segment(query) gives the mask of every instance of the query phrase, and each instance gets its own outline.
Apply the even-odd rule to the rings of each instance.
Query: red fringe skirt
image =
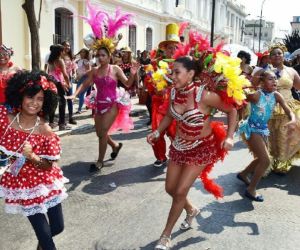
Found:
[[[206,190],[211,193],[217,198],[223,197],[223,188],[218,185],[211,179],[208,176],[212,169],[215,163],[220,160],[223,160],[227,152],[227,151],[221,148],[221,143],[225,140],[226,136],[226,132],[223,123],[219,122],[211,122],[212,134],[208,136],[201,139],[203,141],[197,146],[189,150],[180,151],[176,149],[173,145],[170,146],[169,157],[174,162],[179,165],[191,165],[195,166],[196,165],[201,166],[205,165],[204,169],[201,173],[199,177],[202,181]]]

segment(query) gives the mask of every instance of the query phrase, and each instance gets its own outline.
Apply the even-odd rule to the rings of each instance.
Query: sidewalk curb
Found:
[[[88,131],[93,131],[94,129],[94,124],[85,124],[83,125],[77,126],[71,129],[71,130],[60,131],[54,132],[60,137],[62,137],[74,134],[82,134],[87,132]]]
[[[75,134],[80,134],[87,133],[88,131],[92,132],[94,129],[94,123],[93,121],[91,122],[87,122],[87,123],[82,125],[78,125],[72,126],[72,130],[56,131],[54,132],[60,137],[62,137]],[[141,105],[137,103],[133,103],[132,107],[132,111],[130,113],[130,117],[137,117],[147,115],[148,112],[145,106]]]

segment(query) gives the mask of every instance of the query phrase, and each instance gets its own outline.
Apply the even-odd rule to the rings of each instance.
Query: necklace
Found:
[[[194,91],[195,87],[195,86],[194,82],[191,83],[186,86],[186,87],[179,89],[178,90],[173,92],[173,96],[174,102],[178,104],[182,104],[186,102],[188,95],[190,92]]]
[[[33,127],[28,135],[24,141],[14,153],[5,158],[3,157],[1,157],[0,162],[6,162],[11,159],[11,158],[16,157],[19,152],[23,147],[24,146],[26,141],[28,141],[28,140],[33,133],[36,127],[39,123],[36,122],[35,126]],[[3,135],[0,139],[0,146],[8,131],[11,127],[15,120],[17,120],[17,115],[20,113],[18,113],[7,127]],[[38,119],[37,119],[38,121],[40,120]],[[22,159],[22,156],[21,157]],[[24,159],[24,156],[23,157]]]
[[[34,129],[39,125],[40,121],[40,117],[38,116],[37,115],[36,121],[33,127],[29,128],[23,128],[20,123],[20,114],[19,112],[16,116],[16,120],[18,125],[22,130],[26,131],[30,131]]]

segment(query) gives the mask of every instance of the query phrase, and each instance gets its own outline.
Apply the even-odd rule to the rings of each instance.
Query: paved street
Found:
[[[147,250],[153,248],[165,224],[171,200],[165,193],[164,189],[165,169],[156,169],[151,166],[154,160],[151,148],[146,142],[145,137],[149,131],[145,124],[149,120],[144,112],[139,112],[140,116],[135,117],[135,130],[128,134],[117,134],[112,137],[125,144],[115,162],[107,161],[101,173],[92,175],[88,171],[89,164],[97,159],[97,139],[91,125],[89,129],[74,131],[72,135],[62,137],[63,152],[60,164],[65,174],[71,181],[67,185],[69,197],[63,204],[65,220],[65,231],[54,239],[59,250],[96,250],[105,249],[116,250],[138,249]],[[204,191],[200,182],[196,182],[189,195],[197,207],[201,208],[201,213],[193,225],[193,229],[183,232],[178,229],[184,213],[175,228],[172,237],[173,249],[234,250],[242,249],[249,250],[298,250],[300,245],[300,198],[300,168],[295,168],[286,176],[271,175],[262,181],[259,191],[265,196],[265,203],[253,203],[243,197],[245,186],[235,177],[237,172],[250,162],[251,156],[241,141],[237,141],[234,148],[223,163],[218,163],[212,174],[218,183],[224,187],[224,199],[216,200]],[[16,215],[8,215],[3,212],[3,201],[0,201],[0,250],[35,250],[37,242],[35,236],[26,218]],[[82,115],[81,119],[88,117],[90,110]],[[107,160],[112,150],[108,147]]]

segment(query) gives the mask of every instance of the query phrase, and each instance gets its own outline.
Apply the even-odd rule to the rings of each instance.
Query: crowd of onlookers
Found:
[[[54,123],[54,114],[49,116],[49,123],[52,128],[59,126],[59,130],[68,130],[72,128],[67,124],[65,117],[66,107],[68,108],[68,124],[76,124],[76,119],[74,119],[73,114],[81,114],[83,111],[84,101],[85,97],[89,95],[93,87],[89,88],[78,96],[78,108],[76,112],[73,111],[73,104],[72,100],[66,100],[64,96],[69,96],[73,94],[73,84],[75,84],[77,89],[87,78],[87,72],[91,70],[91,68],[98,65],[97,58],[90,49],[83,48],[76,54],[74,55],[69,42],[65,40],[62,44],[50,45],[50,53],[46,55],[44,68],[45,72],[51,75],[60,83],[61,83],[58,89],[59,99],[58,111],[59,115],[58,123]],[[129,76],[131,67],[133,62],[137,62],[142,65],[146,65],[150,63],[149,53],[145,50],[141,52],[139,49],[135,57],[134,54],[129,47],[124,47],[114,51],[111,63],[119,66],[123,71],[127,77]],[[145,73],[142,66],[139,73],[136,77],[133,85],[129,89],[120,82],[118,82],[118,86],[126,89],[129,93],[131,97],[138,95],[142,95],[146,91],[143,87],[143,80]]]

